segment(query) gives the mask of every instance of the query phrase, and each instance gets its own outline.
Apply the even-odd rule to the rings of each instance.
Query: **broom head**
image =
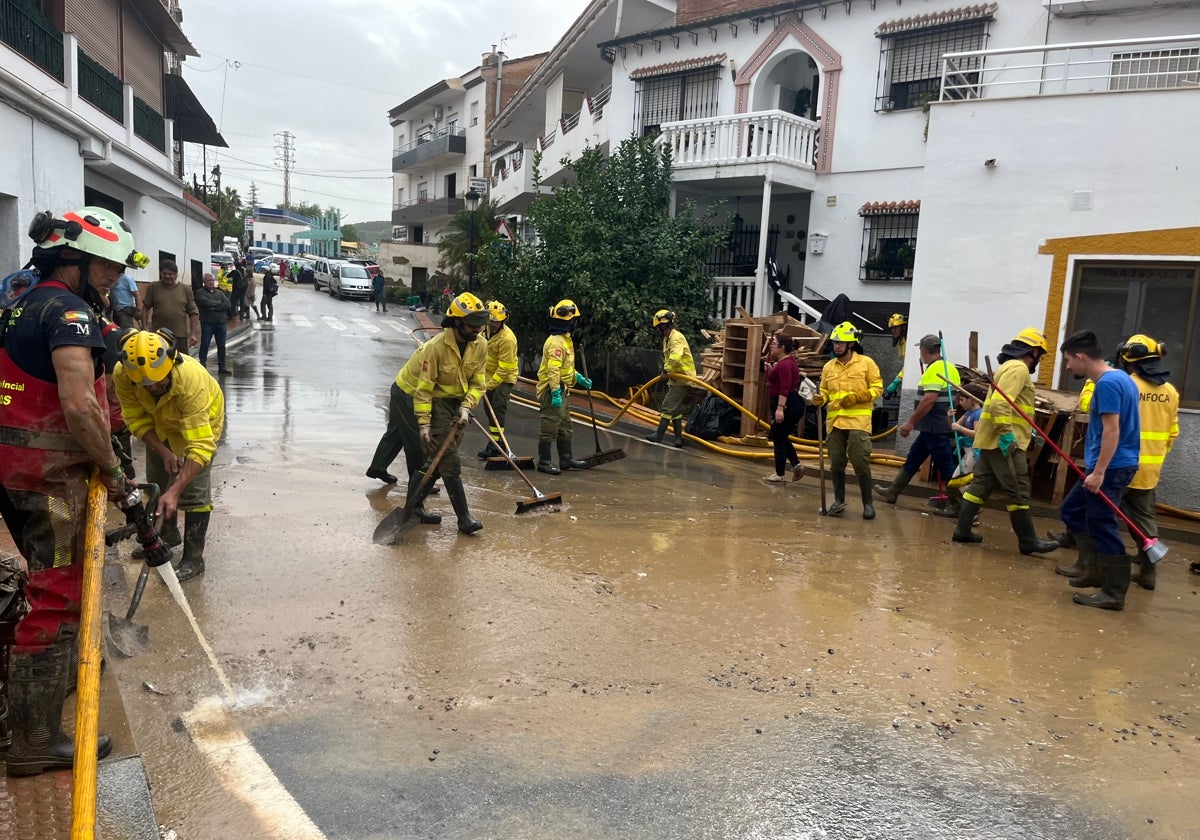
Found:
[[[502,456],[494,456],[488,458],[484,464],[484,470],[512,470],[512,465],[506,457]],[[535,459],[531,456],[510,456],[520,470],[533,470],[535,467]]]
[[[1156,564],[1166,556],[1169,550],[1168,546],[1161,542],[1155,538],[1148,538],[1141,548],[1151,565]]]
[[[626,457],[626,452],[622,449],[618,448],[613,450],[599,451],[590,455],[583,456],[581,459],[586,465],[586,469],[620,460]]]
[[[542,494],[535,498],[519,500],[516,507],[516,514],[522,514],[543,507],[560,506],[564,503],[561,493],[555,493],[553,494]]]

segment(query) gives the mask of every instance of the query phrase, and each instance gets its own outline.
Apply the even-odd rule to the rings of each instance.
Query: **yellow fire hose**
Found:
[[[95,834],[96,810],[98,722],[100,686],[102,589],[101,585],[107,493],[97,471],[93,471],[88,492],[80,626],[78,644],[79,662],[75,732],[75,755],[73,779],[71,840],[92,840]]]

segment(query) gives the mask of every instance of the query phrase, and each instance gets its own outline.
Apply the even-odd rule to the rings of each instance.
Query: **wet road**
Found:
[[[151,625],[151,650],[114,665],[151,779],[160,821],[187,838],[778,838],[1200,838],[1200,713],[1197,702],[1198,580],[1186,570],[1197,549],[1176,544],[1154,592],[1132,589],[1124,614],[1076,607],[1051,558],[1021,558],[1002,512],[984,512],[984,546],[952,546],[949,522],[922,514],[911,497],[864,523],[853,500],[845,519],[820,518],[815,480],[784,488],[762,484],[763,466],[609,436],[604,447],[623,445],[630,457],[589,472],[532,477],[541,490],[564,493],[565,510],[514,516],[515,501],[531,494],[513,473],[483,471],[472,456],[464,475],[473,512],[486,526],[477,537],[458,536],[444,495],[429,502],[447,521],[413,529],[397,547],[374,546],[371,530],[404,494],[362,476],[383,426],[389,382],[414,346],[409,316],[284,285],[275,320],[230,354],[235,374],[226,381],[229,433],[213,477],[218,494],[204,577],[183,587],[217,668],[160,580],[149,586],[137,618]],[[532,455],[536,415],[519,408],[509,420],[515,450]],[[576,427],[576,454],[592,451],[590,429]],[[463,448],[473,454],[484,442],[476,429]]]

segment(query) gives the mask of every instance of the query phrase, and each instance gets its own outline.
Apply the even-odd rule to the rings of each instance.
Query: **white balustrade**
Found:
[[[671,148],[673,164],[676,169],[755,163],[784,163],[811,170],[815,168],[818,132],[818,123],[776,110],[703,119],[664,123],[658,142]]]
[[[754,312],[755,277],[713,277],[712,282],[712,292],[714,304],[714,317],[723,320],[738,317],[736,307],[740,306],[748,312]]]

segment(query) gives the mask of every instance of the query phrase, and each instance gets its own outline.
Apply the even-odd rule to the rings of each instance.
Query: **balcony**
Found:
[[[749,176],[763,177],[768,165],[773,165],[776,181],[811,190],[815,187],[815,169],[819,127],[817,123],[777,110],[665,123],[657,142],[671,149],[675,181],[696,181]]]
[[[447,218],[465,209],[465,203],[463,197],[441,197],[420,199],[395,206],[392,212],[391,224],[408,226],[428,224],[432,219]]]
[[[45,17],[21,3],[13,0],[0,0],[0,39],[37,66],[60,82],[65,82],[63,33],[57,30]]]
[[[135,134],[162,152],[166,152],[165,137],[165,125],[164,118],[149,105],[139,98],[135,97],[134,102],[133,126]]]
[[[123,86],[121,80],[85,54],[82,50],[78,50],[78,90],[80,97],[119,123],[124,123],[124,101]]]
[[[426,137],[420,138],[393,151],[392,172],[399,173],[420,165],[426,168],[433,168],[459,162],[466,153],[466,141],[465,130],[460,128],[448,128]]]

